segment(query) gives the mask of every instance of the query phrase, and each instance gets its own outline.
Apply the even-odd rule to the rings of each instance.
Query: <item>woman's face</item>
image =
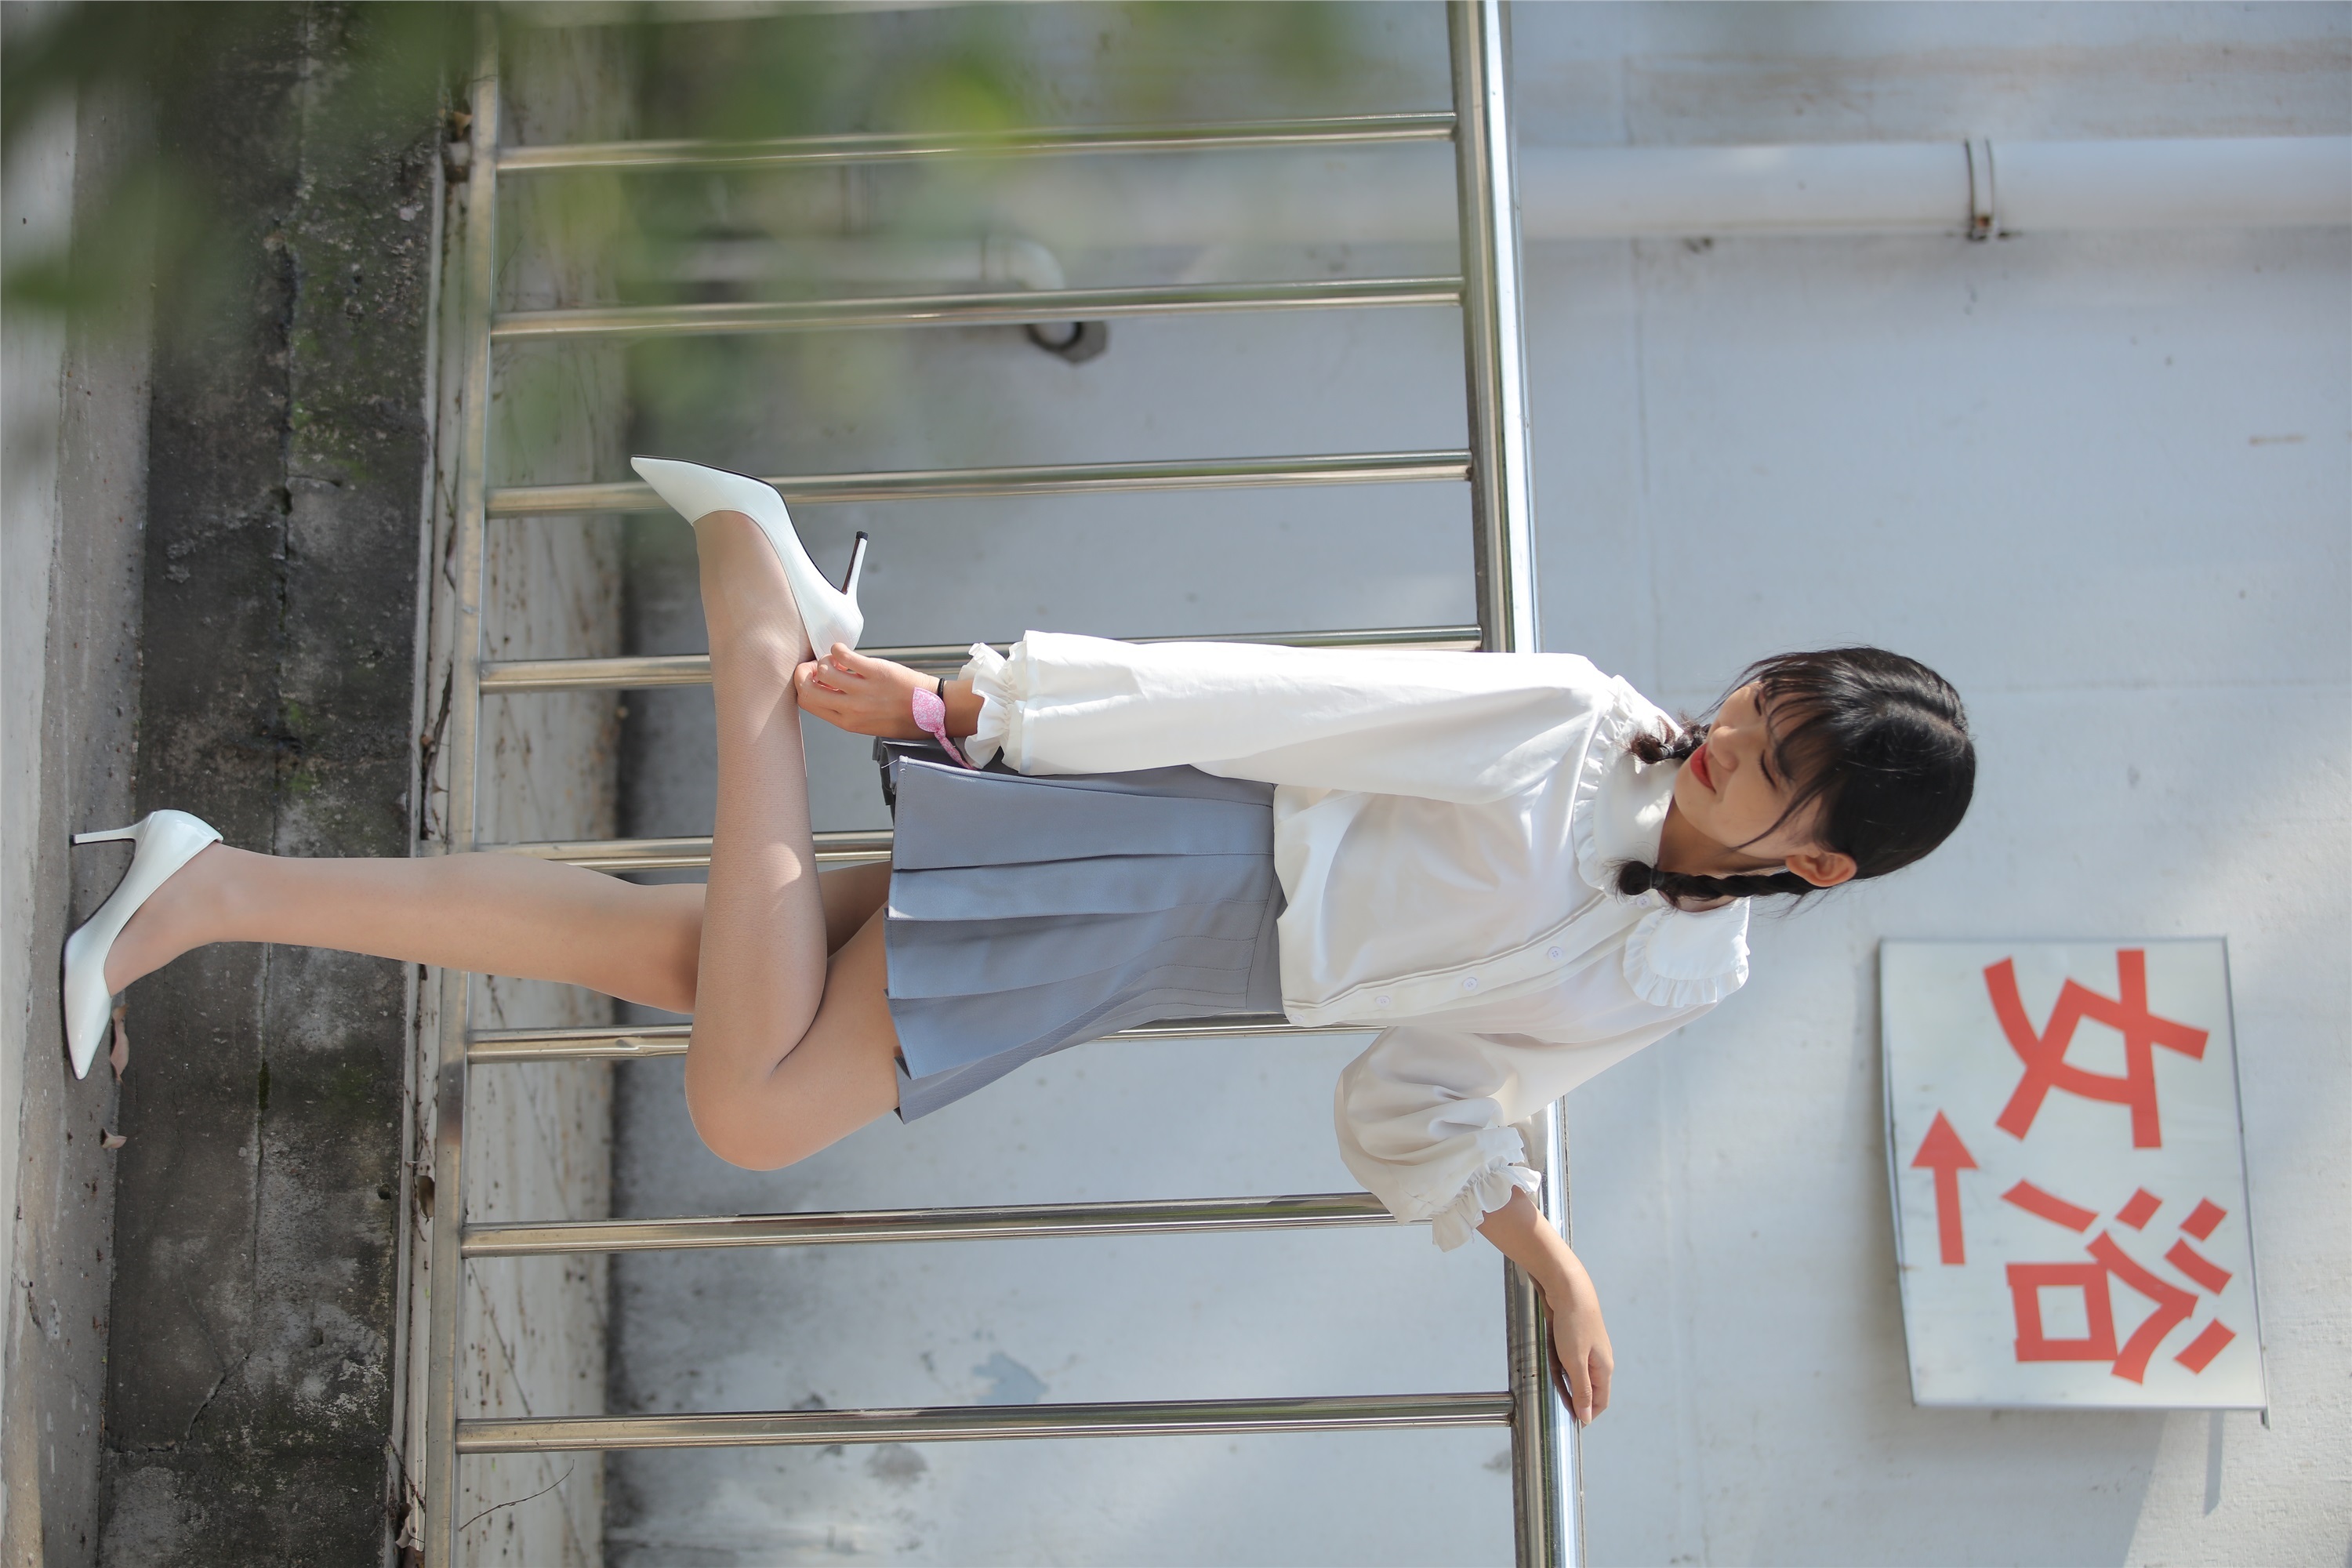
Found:
[[[1796,790],[1793,782],[1780,774],[1770,757],[1771,738],[1754,682],[1731,692],[1721,706],[1705,744],[1680,769],[1674,786],[1675,805],[1690,826],[1736,856],[1776,868],[1782,864],[1820,886],[1829,886],[1850,879],[1855,867],[1849,857],[1822,848],[1811,837],[1818,808],[1809,808],[1786,823],[1780,821]]]

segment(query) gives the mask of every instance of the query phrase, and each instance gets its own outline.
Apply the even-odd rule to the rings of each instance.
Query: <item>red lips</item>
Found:
[[[1708,765],[1706,745],[1702,744],[1688,759],[1688,766],[1703,785],[1712,793],[1717,788]]]

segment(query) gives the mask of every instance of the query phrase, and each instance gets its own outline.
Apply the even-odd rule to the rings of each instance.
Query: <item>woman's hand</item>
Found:
[[[1552,1324],[1553,1346],[1569,1384],[1568,1402],[1580,1424],[1587,1425],[1608,1407],[1614,1359],[1594,1288],[1581,1262],[1525,1191],[1515,1191],[1507,1205],[1487,1213],[1478,1227],[1482,1234],[1531,1278],[1542,1290]]]
[[[918,689],[932,689],[935,680],[906,666],[861,654],[837,642],[829,653],[796,668],[795,685],[802,708],[838,728],[855,733],[896,739],[919,739],[922,733],[913,718],[912,697]]]
[[[1587,1425],[1608,1407],[1614,1357],[1595,1292],[1588,1276],[1571,1252],[1568,1260],[1573,1267],[1568,1279],[1544,1289],[1551,1322],[1552,1339],[1559,1367],[1567,1376],[1569,1401],[1580,1424]]]

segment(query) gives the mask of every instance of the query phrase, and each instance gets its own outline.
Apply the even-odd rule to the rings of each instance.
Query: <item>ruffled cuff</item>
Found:
[[[1008,745],[1018,717],[1017,701],[1010,687],[1010,661],[985,643],[974,643],[958,678],[971,682],[982,705],[974,733],[960,742],[964,754],[975,767],[985,767]]]
[[[1506,1156],[1497,1156],[1470,1176],[1453,1202],[1433,1216],[1433,1237],[1439,1249],[1450,1251],[1465,1244],[1475,1234],[1486,1215],[1507,1205],[1514,1193],[1523,1191],[1539,1201],[1543,1179],[1536,1171]]]

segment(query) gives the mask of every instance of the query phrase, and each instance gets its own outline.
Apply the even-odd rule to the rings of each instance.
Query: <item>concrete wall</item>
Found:
[[[155,81],[130,51],[40,133],[11,147],[9,258],[70,230],[76,268],[137,275],[143,258],[84,247],[132,245],[140,227],[103,204],[121,171],[168,172],[191,213],[219,216],[196,265],[163,268],[155,341],[143,286],[65,332],[14,312],[8,323],[6,1019],[0,1094],[12,1223],[5,1394],[6,1556],[11,1563],[371,1561],[386,1553],[400,1176],[398,1134],[408,977],[398,965],[285,950],[214,949],[131,990],[128,1077],[67,1075],[55,996],[58,944],[121,874],[120,847],[66,858],[65,835],[166,805],[203,812],[237,843],[294,854],[403,852],[412,804],[415,578],[423,476],[425,301],[436,110],[436,61],[359,79],[342,68],[383,39],[345,7],[246,7],[230,26],[190,22]],[[107,27],[98,12],[10,7],[11,47],[26,26]]]
[[[196,810],[235,844],[288,855],[405,854],[415,805],[415,568],[425,460],[425,354],[438,104],[432,69],[371,80],[338,68],[375,40],[363,13],[289,6],[165,84],[158,111],[161,142],[232,222],[234,309],[211,315],[166,273],[169,331],[158,348],[146,552],[140,805]],[[303,949],[227,946],[201,949],[131,994],[137,1068],[129,1077],[109,1389],[110,1507],[105,1562],[367,1560],[390,1545],[387,1436],[394,1407],[402,1066],[414,975],[399,963]]]
[[[1602,1289],[1622,1363],[1616,1406],[1584,1444],[1594,1562],[2340,1562],[2352,1538],[2352,1423],[2346,1422],[2346,889],[2347,387],[2352,241],[2340,230],[2000,242],[1817,240],[1538,247],[1528,258],[1546,644],[1591,654],[1668,704],[1703,707],[1746,660],[1772,648],[1874,637],[1938,664],[1971,699],[1987,759],[1980,799],[1960,839],[1920,870],[1757,928],[1757,979],[1722,1012],[1601,1079],[1570,1102],[1579,1242]],[[1884,935],[2222,931],[2231,938],[2274,1412],[2254,1417],[1918,1413],[1907,1402],[1879,1125],[1872,954]],[[1498,1270],[1477,1247],[1442,1258],[1415,1233],[1250,1241],[1040,1243],[624,1258],[614,1268],[614,1409],[653,1410],[1491,1386],[1499,1381]],[[2343,6],[1521,6],[1515,19],[1522,138],[1556,143],[2345,133],[2352,17]],[[614,1459],[608,1551],[616,1562],[1505,1562],[1510,1548],[1499,1434],[632,1455]],[[775,396],[687,423],[639,383],[654,449],[765,471],[1448,445],[1460,439],[1456,327],[1440,312],[1118,323],[1103,359],[1066,367],[1004,332],[927,332],[759,346]],[[1458,492],[1428,489],[803,510],[821,561],[871,529],[871,642],[1011,637],[1026,626],[1134,634],[1402,624],[1467,614],[1467,552]],[[1348,1184],[1328,1144],[1329,1081],[1354,1041],[1080,1047],[910,1129],[883,1122],[787,1173],[729,1172],[693,1143],[671,1066],[621,1073],[615,1212],[654,1214],[1330,1189]],[[701,831],[709,795],[698,693],[632,699],[630,831]],[[1412,250],[1337,239],[1308,249],[1069,251],[1074,282],[1404,269]],[[1433,11],[1371,7],[1359,93],[1282,109],[1433,107],[1446,91]],[[676,540],[632,557],[633,632],[645,652],[697,646]],[[1125,19],[1061,33],[1035,22],[1040,100],[1087,114],[1088,63],[1138,44]],[[881,819],[858,746],[816,738],[819,826]],[[1234,110],[1211,81],[1171,91],[1168,117]]]
[[[1778,647],[1875,639],[1934,663],[1969,697],[1985,758],[1978,805],[1953,845],[1916,871],[1758,928],[1756,980],[1734,1004],[1571,1099],[1580,1245],[1613,1306],[1622,1405],[1586,1444],[1598,1562],[2307,1562],[2340,1560],[2352,1535],[2345,1406],[2347,994],[2336,936],[2346,912],[2347,384],[2352,239],[2339,230],[2000,241],[1798,240],[1538,247],[1530,286],[1548,641],[1589,652],[1667,704],[1704,705],[1745,659]],[[1910,1409],[1886,1213],[1872,973],[1883,936],[2222,932],[2231,940],[2273,1415],[1994,1415]],[[2332,133],[2352,122],[2344,8],[1534,8],[1519,16],[1525,133],[1570,142]]]
[[[0,725],[0,885],[5,885],[5,941],[0,942],[0,1215],[6,1216],[9,1268],[0,1359],[0,1553],[9,1564],[89,1562],[100,1534],[100,1458],[117,1157],[102,1142],[120,1123],[114,1079],[102,1061],[84,1081],[73,1079],[62,1046],[55,963],[68,922],[90,911],[111,886],[111,867],[88,856],[68,858],[67,835],[131,818],[150,360],[143,310],[136,308],[108,332],[17,313],[5,323],[5,544],[0,544],[0,637],[5,637]],[[122,159],[138,155],[146,130],[131,102],[103,92],[57,106],[15,149],[5,180],[7,262],[73,242]]]

